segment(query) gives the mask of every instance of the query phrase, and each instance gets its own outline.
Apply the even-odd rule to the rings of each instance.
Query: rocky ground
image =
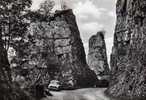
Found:
[[[41,99],[43,100],[112,100],[104,94],[104,92],[106,88],[87,88],[85,89],[70,90],[58,91],[59,92],[54,91],[51,91],[51,94],[54,96],[49,96],[46,98]]]

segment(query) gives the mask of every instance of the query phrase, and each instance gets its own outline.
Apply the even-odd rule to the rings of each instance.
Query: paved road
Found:
[[[63,91],[57,92],[51,91],[51,92],[53,96],[51,97],[48,96],[48,97],[41,100],[112,100],[110,99],[104,95],[105,88],[88,88],[86,89],[81,89],[69,91]]]

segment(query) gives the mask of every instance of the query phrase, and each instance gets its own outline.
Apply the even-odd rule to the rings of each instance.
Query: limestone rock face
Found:
[[[104,32],[102,31],[100,32],[99,32],[95,35],[92,36],[89,40],[89,47],[88,60],[88,64],[91,70],[93,70],[96,74],[96,75],[100,82],[101,79],[102,80],[108,80],[109,74],[109,68],[107,60],[106,49],[106,47],[104,37]],[[99,83],[101,84],[105,84],[101,82]]]
[[[115,32],[114,37],[114,44],[111,56],[111,64],[112,72],[110,86],[107,91],[107,93],[111,95],[111,96],[124,98],[124,100],[127,98],[127,99],[136,100],[144,100],[146,96],[146,47],[146,1],[144,0],[118,0],[117,2],[117,6],[116,10],[117,14],[117,20]]]
[[[80,35],[76,22],[75,17],[72,12],[72,10],[67,10],[63,12],[58,12],[58,13],[54,20],[50,22],[51,27],[55,27],[52,29],[55,31],[50,32],[51,33],[52,33],[54,42],[54,48],[56,57],[59,59],[60,63],[60,71],[61,77],[59,77],[59,80],[61,80],[63,84],[68,86],[75,87],[84,87],[93,86],[96,80],[96,77],[94,73],[89,68],[86,62],[85,52],[84,49],[82,41],[80,37]],[[47,34],[49,34],[49,32],[48,31]]]
[[[66,10],[64,11],[57,11],[53,17],[49,18],[49,21],[37,21],[31,24],[29,32],[30,32],[28,36],[33,38],[31,44],[26,50],[29,48],[30,52],[29,56],[24,58],[27,59],[25,63],[26,65],[22,64],[27,67],[29,66],[32,68],[25,68],[27,69],[31,69],[28,72],[27,76],[34,81],[29,83],[37,82],[39,84],[48,84],[52,80],[59,80],[61,83],[63,89],[75,88],[86,87],[95,86],[96,76],[94,72],[90,70],[86,62],[85,52],[78,28],[76,22],[75,17],[72,11],[73,10]],[[31,39],[26,37],[26,40],[31,41],[29,40]]]

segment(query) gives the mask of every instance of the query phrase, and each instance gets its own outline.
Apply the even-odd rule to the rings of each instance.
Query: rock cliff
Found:
[[[106,47],[104,37],[104,33],[102,30],[101,32],[97,32],[97,34],[92,36],[89,40],[89,47],[88,60],[88,64],[91,70],[93,70],[96,74],[100,81],[101,78],[101,81],[104,76],[108,76],[109,74],[109,68],[107,60],[106,49]]]
[[[57,11],[50,19],[49,17],[47,21],[38,21],[31,23],[29,30],[29,32],[26,36],[26,40],[29,41],[29,42],[24,51],[28,53],[27,56],[23,57],[25,61],[23,61],[24,63],[20,66],[27,67],[25,68],[30,70],[28,72],[25,76],[30,76],[28,77],[34,81],[29,83],[33,83],[35,82],[38,84],[49,84],[50,80],[59,80],[61,83],[63,89],[86,87],[95,86],[96,76],[94,72],[90,70],[86,62],[86,59],[83,45],[78,28],[76,22],[75,17],[72,11],[73,10],[65,10],[63,11]]]
[[[86,62],[85,52],[84,49],[82,41],[80,37],[80,35],[76,22],[75,17],[72,12],[72,10],[67,10],[63,12],[57,12],[55,16],[55,20],[54,20],[50,22],[50,26],[54,27],[53,29],[52,27],[52,31],[50,35],[47,31],[47,34],[51,36],[48,37],[52,37],[54,42],[54,51],[57,58],[59,59],[60,63],[60,71],[61,77],[59,77],[62,82],[68,86],[75,87],[85,87],[92,86],[94,85],[94,81],[96,80],[94,72],[91,71],[88,66]]]
[[[130,99],[131,100],[144,100],[146,96],[146,46],[146,1],[144,0],[118,0],[117,3],[116,14],[117,12],[117,20],[114,37],[114,44],[111,56],[111,64],[112,72],[110,86],[107,91],[107,93],[114,97],[122,98],[122,100]]]

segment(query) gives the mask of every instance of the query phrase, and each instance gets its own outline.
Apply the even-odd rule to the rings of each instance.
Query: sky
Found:
[[[116,4],[116,0],[64,0],[64,2],[69,6],[67,7],[73,9],[73,11],[76,17],[76,19],[83,42],[86,54],[87,56],[88,54],[88,41],[91,36],[95,34],[99,31],[101,30],[105,30],[106,31],[105,38],[107,51],[108,61],[109,61],[110,56],[113,43],[113,37],[115,25],[116,18],[115,9]],[[45,0],[33,0],[32,9],[35,10],[39,8],[39,4]],[[60,9],[60,0],[54,0],[56,4],[53,10]]]

